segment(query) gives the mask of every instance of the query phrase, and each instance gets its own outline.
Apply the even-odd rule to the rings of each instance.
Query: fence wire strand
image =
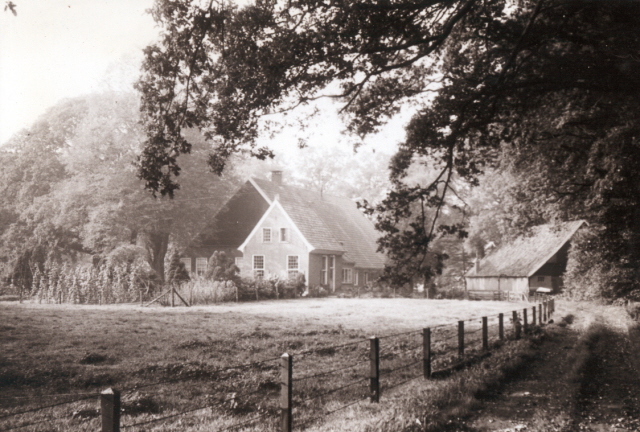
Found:
[[[281,359],[281,357],[276,357],[262,360],[243,364],[230,366],[228,367],[215,369],[210,373],[215,373],[224,372],[229,370],[240,369],[276,361]],[[159,385],[180,382],[186,381],[192,379],[192,377],[181,377],[183,378],[178,378],[160,381],[151,384],[139,385],[123,390],[123,394],[129,393],[135,391],[142,389]]]
[[[303,428],[309,424],[324,417],[326,417],[334,413],[345,409],[349,407],[359,403],[369,398],[368,394],[367,396],[363,397],[341,407],[324,413],[320,415],[304,421],[296,426]]]
[[[404,365],[388,371],[386,371],[383,373],[381,370],[380,375],[382,376],[383,374],[390,374],[400,370],[405,369],[423,362],[423,361],[421,358],[420,360]]]
[[[413,331],[409,331],[391,334],[387,335],[379,336],[378,339],[383,339],[387,338],[394,337],[411,334],[417,334],[422,333],[422,330],[411,330]]]
[[[63,393],[59,394],[48,394],[44,395],[22,396],[12,396],[0,397],[0,401],[3,400],[8,400],[29,399],[34,399],[53,398],[60,397],[83,396],[99,396],[101,393],[68,393],[66,394]]]
[[[140,422],[132,424],[121,426],[121,429],[131,428],[148,424],[176,417],[193,412],[210,408],[222,405],[229,401],[227,400],[214,404],[189,410],[165,416],[147,420]]]
[[[338,391],[355,385],[366,381],[370,379],[371,378],[364,378],[359,380],[353,381],[345,385],[325,392],[302,400],[300,403],[305,403],[312,400],[318,399],[330,394],[334,393]]]
[[[89,399],[96,396],[89,396],[69,401],[61,402],[54,404],[30,409],[22,411],[11,413],[5,414],[0,416],[0,420],[3,419],[32,412],[34,412],[54,407],[73,403]]]
[[[268,415],[270,415],[270,413],[266,412],[251,420],[241,423],[229,426],[223,429],[218,429],[217,432],[222,432],[231,430],[247,426],[254,423],[259,420]]]
[[[409,382],[417,379],[422,377],[422,375],[418,375],[418,376],[413,377],[395,384],[391,386],[387,387],[387,390],[390,390],[400,386]]]
[[[341,368],[334,369],[327,371],[322,372],[293,379],[294,382],[300,382],[309,379],[323,376],[331,374],[349,369],[352,369],[363,364],[367,363],[367,361],[359,361],[352,365]]]
[[[50,423],[50,419],[45,419],[47,420],[36,421],[38,422],[25,423],[21,425],[17,426],[10,427],[5,429],[0,429],[0,432],[8,431],[13,430],[20,429],[25,427],[32,426],[44,423]]]

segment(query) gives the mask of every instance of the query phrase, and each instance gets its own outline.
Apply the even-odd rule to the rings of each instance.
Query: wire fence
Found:
[[[141,390],[149,391],[156,387],[155,396],[174,393],[173,384],[188,384],[189,380],[203,378],[196,374],[136,385],[126,389],[108,389],[100,393],[64,393],[37,396],[38,404],[12,410],[4,403],[0,404],[0,431],[25,430],[41,431],[73,429],[75,422],[83,422],[82,430],[122,431],[141,431],[150,426],[175,427],[173,422],[180,421],[181,430],[186,425],[206,424],[208,430],[215,432],[247,429],[290,432],[294,429],[302,430],[332,415],[364,401],[379,402],[381,394],[420,378],[427,379],[452,372],[481,358],[484,353],[510,339],[517,339],[534,327],[547,321],[554,310],[554,303],[553,299],[531,307],[495,316],[468,319],[418,330],[407,331],[331,346],[324,346],[249,363],[242,363],[208,371],[206,376],[212,380],[209,393],[161,407],[151,399],[141,398]],[[58,425],[60,415],[51,411],[66,405],[72,412],[63,426]],[[0,402],[34,402],[34,396],[0,397]],[[100,408],[94,408],[97,398]],[[70,399],[52,402],[59,398]]]

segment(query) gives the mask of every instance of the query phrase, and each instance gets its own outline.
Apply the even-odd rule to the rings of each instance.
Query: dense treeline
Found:
[[[434,275],[448,255],[433,248],[433,242],[444,235],[466,236],[469,229],[477,245],[486,242],[474,227],[482,224],[503,238],[523,232],[536,224],[558,220],[587,219],[592,233],[577,244],[569,269],[574,288],[586,281],[598,286],[588,292],[609,299],[640,296],[640,189],[636,180],[640,171],[640,64],[637,57],[640,50],[639,1],[539,0],[376,1],[346,0],[331,2],[296,0],[288,2],[259,1],[242,8],[227,4],[157,0],[152,14],[162,30],[161,40],[148,48],[139,86],[146,138],[138,169],[148,188],[162,194],[177,194],[175,174],[181,167],[176,155],[189,152],[192,144],[179,133],[183,127],[198,127],[219,144],[206,159],[215,172],[222,172],[231,154],[247,149],[260,159],[270,156],[270,150],[257,146],[262,117],[328,96],[341,102],[347,130],[359,137],[374,133],[389,119],[406,107],[413,113],[400,149],[391,164],[392,192],[374,208],[383,237],[380,244],[391,260],[386,279],[399,284]],[[460,183],[494,189],[496,200],[472,209],[459,192]],[[472,225],[456,219],[437,222],[452,204],[464,210]],[[427,182],[411,183],[409,174],[416,166],[433,174]],[[592,271],[586,280],[577,279],[583,268]],[[500,222],[486,223],[493,216]],[[450,199],[457,194],[462,202]]]

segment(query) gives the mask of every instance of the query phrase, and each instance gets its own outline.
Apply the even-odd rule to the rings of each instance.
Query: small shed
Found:
[[[520,237],[514,241],[496,249],[484,259],[477,261],[475,266],[465,274],[468,292],[481,291],[507,293],[517,296],[527,296],[534,291],[557,292],[562,285],[562,277],[566,268],[568,251],[572,237],[586,222],[582,220],[568,222],[542,225],[533,228],[530,235]]]

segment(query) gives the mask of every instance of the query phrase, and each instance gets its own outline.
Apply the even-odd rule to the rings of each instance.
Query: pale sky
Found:
[[[150,15],[144,12],[153,5],[153,0],[13,0],[17,5],[18,16],[0,10],[0,144],[5,142],[18,131],[29,126],[50,107],[64,99],[103,90],[105,74],[110,67],[124,59],[142,59],[141,50],[156,39],[158,31]],[[316,126],[303,132],[294,123],[273,140],[262,138],[262,142],[279,150],[295,148],[298,138],[305,138],[310,146],[321,145],[345,145],[354,141],[340,134],[343,127],[330,100],[321,101],[323,115],[315,121]],[[387,153],[393,153],[404,134],[401,126],[408,117],[400,116],[380,134],[367,140],[368,144],[361,149],[366,152],[370,148]]]
[[[144,11],[152,6],[154,0],[16,0],[18,16],[0,10],[0,144],[4,142],[19,130],[29,126],[48,108],[63,99],[97,91],[109,65],[127,56],[139,56],[142,49],[156,38],[157,32],[153,19]]]

